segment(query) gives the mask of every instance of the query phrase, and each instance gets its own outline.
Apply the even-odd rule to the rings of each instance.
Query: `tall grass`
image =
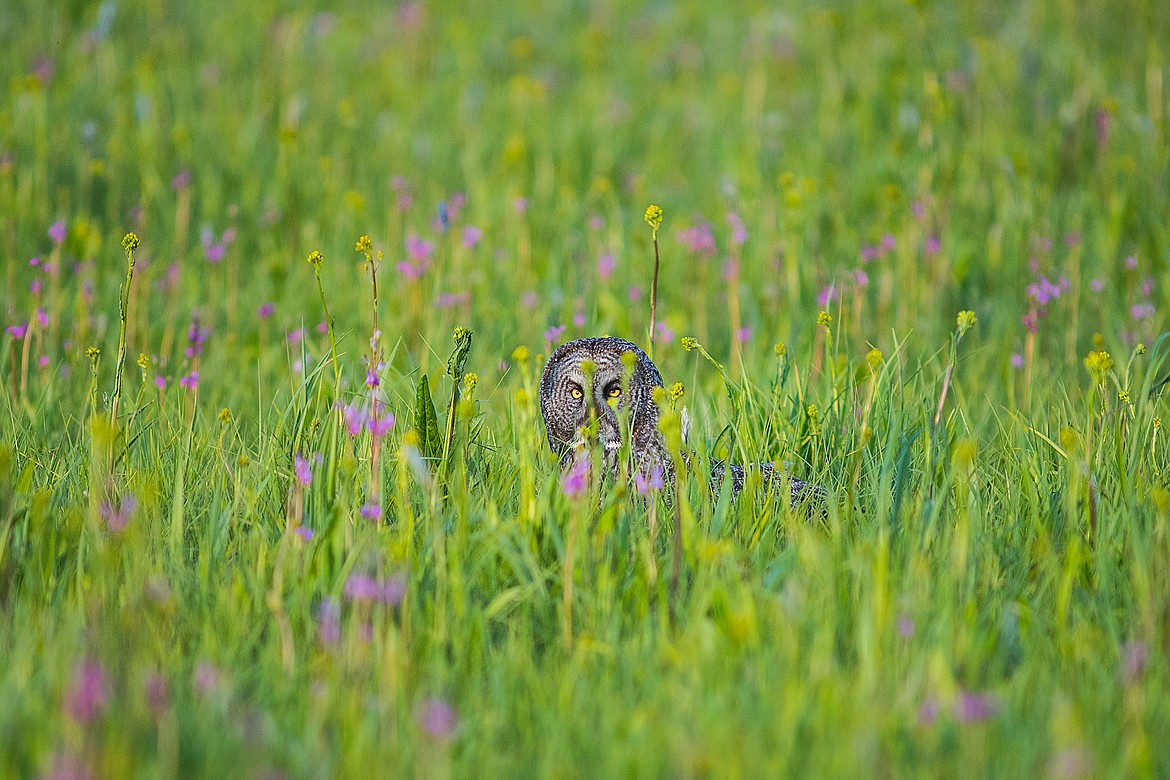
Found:
[[[1170,543],[1165,429],[1166,323],[1170,8],[1159,2],[761,4],[623,3],[364,4],[108,2],[95,6],[17,1],[0,8],[0,247],[0,733],[0,775],[16,777],[229,776],[1167,776]],[[536,391],[544,358],[564,339],[608,333],[650,344],[668,385],[664,431],[676,446],[685,404],[698,465],[670,500],[625,486],[570,488],[545,444]],[[827,489],[824,510],[794,509],[753,483],[737,501],[706,488],[706,457],[778,462]],[[644,223],[650,203],[663,208],[652,238]]]

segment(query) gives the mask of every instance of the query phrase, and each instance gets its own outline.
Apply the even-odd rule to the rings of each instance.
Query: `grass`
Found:
[[[0,726],[0,776],[623,776],[1169,776],[1170,539],[1163,383],[1170,212],[1170,8],[1160,2],[770,4],[473,2],[371,9],[365,3],[14,3],[1,8],[0,183]],[[702,474],[687,475],[672,506],[616,490],[569,497],[545,441],[535,394],[544,355],[567,338],[610,333],[648,345],[656,251],[659,257],[653,357],[682,399],[665,399],[668,437],[683,404],[696,424],[688,447],[738,462],[776,460],[829,491],[824,513],[795,510],[753,486],[738,501],[708,495]],[[651,203],[664,211],[654,237],[643,216]]]

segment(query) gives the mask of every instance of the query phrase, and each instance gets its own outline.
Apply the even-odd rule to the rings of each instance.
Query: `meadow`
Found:
[[[1170,492],[1166,438],[1170,245],[1170,5],[1158,0],[1003,2],[485,2],[426,3],[11,0],[0,9],[0,685],[0,777],[1170,777]],[[546,443],[535,391],[546,355],[569,338],[611,333],[648,347],[655,239],[661,260],[652,353],[666,380],[663,426],[676,451],[681,409],[690,413],[695,466],[673,491],[626,483],[570,489]],[[705,457],[774,462],[826,489],[820,507],[792,507],[754,483],[737,500],[706,488]]]

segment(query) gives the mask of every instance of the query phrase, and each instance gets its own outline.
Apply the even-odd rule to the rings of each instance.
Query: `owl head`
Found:
[[[596,416],[598,444],[604,448],[607,464],[614,465],[622,443],[620,415],[627,412],[633,449],[658,443],[658,410],[652,399],[653,388],[664,386],[661,374],[643,350],[631,342],[615,337],[579,339],[566,343],[554,351],[545,367],[540,386],[541,409],[551,447],[559,455],[564,456],[583,440],[583,430],[589,427],[592,419]],[[633,355],[632,372],[623,362],[623,354]],[[582,365],[587,362],[592,363],[591,374]]]

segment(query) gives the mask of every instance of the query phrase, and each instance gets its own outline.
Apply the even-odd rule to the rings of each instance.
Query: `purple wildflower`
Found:
[[[877,246],[869,245],[863,245],[860,252],[860,259],[862,263],[867,263],[879,258],[881,255],[880,251]]]
[[[363,519],[376,522],[381,520],[383,511],[381,505],[371,502],[360,506],[359,513]]]
[[[166,380],[163,376],[159,375],[154,378],[154,383],[156,387],[160,392],[165,390],[166,386]]]
[[[305,526],[298,526],[294,532],[300,539],[307,543],[312,541],[315,535],[314,531],[312,529]]]
[[[48,230],[48,236],[55,245],[61,245],[64,241],[67,234],[66,223],[63,221],[57,221],[50,226]]]
[[[192,179],[191,171],[187,169],[182,169],[171,179],[171,186],[173,190],[178,191],[183,190],[190,186]]]
[[[590,217],[589,224],[590,229],[594,231],[599,231],[603,229],[605,225],[605,221],[603,217],[595,214]]]
[[[598,276],[600,280],[605,281],[609,279],[612,275],[616,266],[616,262],[613,254],[609,253],[604,253],[598,257],[597,266]]]
[[[27,323],[20,323],[22,324],[11,325],[6,328],[6,333],[15,340],[20,340],[24,339],[28,329]]]
[[[706,257],[713,257],[717,251],[711,225],[703,220],[699,224],[678,232],[678,239],[693,253]]]
[[[396,268],[401,275],[407,279],[412,281],[416,281],[422,278],[425,273],[426,269],[424,265],[418,265],[405,261],[401,261],[396,264]]]
[[[1131,270],[1135,270],[1138,265],[1138,258],[1134,255],[1128,255],[1124,260],[1124,265],[1126,269]]]
[[[929,255],[937,255],[941,247],[940,239],[936,236],[932,236],[927,239],[925,247],[926,253]]]
[[[633,303],[637,303],[640,302],[643,296],[643,292],[641,288],[637,286],[632,286],[628,288],[627,293],[628,300]]]
[[[377,415],[370,414],[367,418],[366,425],[372,436],[376,439],[382,438],[393,429],[395,422],[395,415],[390,412],[386,411]]]
[[[1019,370],[1023,368],[1025,364],[1024,356],[1019,353],[1013,353],[1010,358],[1011,365],[1014,369]]]
[[[1122,665],[1123,677],[1126,683],[1132,685],[1138,682],[1146,669],[1148,658],[1148,648],[1142,641],[1132,640],[1125,643],[1122,648]]]
[[[868,274],[860,268],[856,268],[853,275],[855,285],[859,288],[863,288],[867,286],[869,282]]]
[[[99,513],[105,523],[108,530],[114,533],[122,533],[128,525],[137,506],[136,499],[131,494],[121,498],[116,505],[112,502],[103,502],[99,507]]]
[[[636,491],[641,495],[645,496],[651,492],[660,490],[664,487],[663,472],[661,465],[655,465],[648,474],[644,471],[639,471],[634,478]]]
[[[214,665],[206,661],[201,661],[196,667],[193,674],[193,681],[196,692],[203,697],[210,696],[220,688],[223,680],[223,675]]]
[[[513,200],[513,208],[516,213],[522,215],[526,214],[529,204],[528,199],[521,197]]]
[[[359,436],[366,422],[367,416],[366,412],[360,407],[356,405],[345,405],[342,410],[344,424],[348,434],[353,437]]]
[[[740,270],[740,265],[738,261],[732,258],[727,258],[724,265],[723,274],[724,281],[734,282],[738,279]]]
[[[672,343],[675,337],[675,332],[664,322],[658,321],[655,326],[657,337],[661,343],[666,344]]]
[[[215,243],[205,247],[205,256],[208,262],[215,264],[220,263],[224,258],[226,251],[226,245],[222,243]]]
[[[744,326],[736,330],[736,340],[740,343],[747,343],[752,338],[752,328],[749,326]]]
[[[98,661],[86,660],[75,669],[71,686],[65,697],[66,712],[75,720],[83,724],[89,723],[101,715],[108,705],[111,696],[110,685],[104,670]]]
[[[521,298],[521,306],[525,309],[530,310],[536,308],[539,304],[539,297],[535,291],[526,291]]]
[[[1136,320],[1148,319],[1154,316],[1156,311],[1154,305],[1150,303],[1139,303],[1132,306],[1130,310],[1131,317]]]
[[[1096,278],[1090,281],[1090,290],[1095,294],[1099,294],[1103,292],[1106,286],[1106,281],[1100,278]]]
[[[428,698],[421,702],[416,711],[416,719],[421,729],[431,738],[442,741],[448,741],[454,733],[458,725],[458,717],[453,707],[446,700],[439,698]]]
[[[470,292],[465,291],[456,293],[441,293],[437,298],[436,303],[436,307],[440,309],[448,309],[469,304],[471,297]]]
[[[407,254],[410,260],[416,263],[424,266],[430,263],[435,250],[435,244],[414,234],[409,234],[406,239],[406,246]]]
[[[583,457],[578,457],[570,468],[564,474],[562,478],[562,490],[566,497],[573,499],[581,495],[587,489],[590,470],[590,463],[588,459]]]
[[[746,241],[747,235],[745,226],[740,216],[735,212],[729,212],[727,216],[727,221],[732,230],[732,243],[736,246],[742,246]]]
[[[199,375],[197,371],[193,371],[179,380],[179,385],[184,389],[191,391],[195,391],[198,387]]]
[[[940,710],[938,702],[934,697],[927,697],[922,703],[919,708],[917,721],[919,726],[926,727],[933,726],[938,717]]]
[[[330,646],[335,645],[341,638],[341,613],[340,606],[334,599],[326,599],[321,602],[318,612],[318,626],[319,636],[323,645]]]
[[[304,487],[310,487],[312,480],[312,470],[310,461],[298,453],[294,459],[294,474],[297,481]]]
[[[581,311],[577,311],[574,315],[572,320],[574,327],[580,329],[585,326],[587,319],[585,313]]]
[[[562,325],[555,325],[549,327],[545,332],[544,336],[546,341],[550,343],[558,344],[566,331],[566,326]]]
[[[262,320],[267,320],[274,314],[275,308],[274,303],[266,303],[261,305],[257,311],[258,318]]]
[[[144,684],[148,708],[152,716],[157,720],[164,715],[169,705],[169,691],[165,677],[157,670],[149,673]]]
[[[462,231],[462,242],[464,247],[469,250],[474,250],[482,240],[484,236],[483,230],[477,226],[471,225],[465,225]]]
[[[990,695],[964,691],[957,698],[954,709],[956,718],[962,722],[970,723],[988,720],[994,715],[997,709],[995,699]]]
[[[202,355],[204,345],[207,339],[208,331],[200,326],[198,319],[194,319],[188,330],[188,345],[185,353],[188,358],[193,358]]]
[[[1078,247],[1082,242],[1082,235],[1079,231],[1074,231],[1065,236],[1064,240],[1066,247],[1071,248]]]
[[[896,248],[897,244],[896,238],[891,234],[888,233],[883,235],[880,241],[880,245],[883,252],[888,252],[892,251]]]
[[[817,304],[819,308],[824,309],[828,307],[834,301],[837,296],[835,285],[831,284],[822,289],[818,295],[817,300]]]

